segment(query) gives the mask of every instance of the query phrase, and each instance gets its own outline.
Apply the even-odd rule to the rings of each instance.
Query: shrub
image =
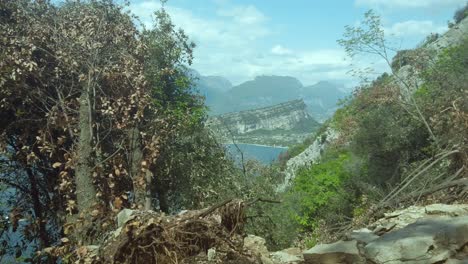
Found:
[[[297,210],[293,217],[303,228],[312,230],[317,227],[319,217],[321,212],[324,212],[325,208],[336,210],[335,213],[342,211],[342,202],[347,199],[347,194],[343,190],[345,181],[351,176],[346,169],[346,165],[350,158],[350,154],[344,151],[343,153],[331,154],[331,157],[318,164],[312,166],[299,171],[288,194],[288,198],[296,202]]]

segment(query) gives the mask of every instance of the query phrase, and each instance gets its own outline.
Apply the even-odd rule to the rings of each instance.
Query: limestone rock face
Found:
[[[286,169],[285,174],[285,178],[284,183],[279,186],[279,191],[284,191],[290,184],[295,177],[296,173],[301,167],[308,166],[317,162],[320,158],[323,151],[330,143],[334,141],[339,137],[339,133],[335,130],[329,127],[325,131],[325,132],[318,136],[310,146],[304,151],[295,157],[288,160]]]
[[[435,204],[425,206],[412,206],[401,210],[397,210],[393,212],[385,214],[385,217],[376,221],[375,225],[379,228],[383,227],[388,229],[390,225],[392,230],[396,230],[404,227],[415,222],[419,219],[424,218],[433,218],[443,216],[449,216],[453,217],[460,216],[468,216],[468,205],[463,204],[457,205]]]
[[[308,135],[321,125],[311,117],[307,111],[306,106],[303,100],[294,100],[283,103],[267,107],[244,111],[224,114],[217,116],[210,117],[205,124],[222,142],[232,142],[233,138],[238,142],[248,143],[265,144],[268,138],[274,141],[278,141],[279,145],[285,145],[284,143],[289,141],[293,138],[303,139],[304,135]]]
[[[362,263],[385,264],[425,264],[448,263],[456,264],[463,263],[468,263],[468,205],[464,204],[455,205],[437,204],[425,206],[413,206],[386,214],[383,218],[378,220],[369,227],[353,231],[346,236],[345,241],[341,241],[331,244],[318,245],[311,249],[304,252],[305,263],[327,264],[332,263]]]
[[[324,244],[318,245],[308,250],[303,253],[305,263],[314,264],[344,264],[365,263],[361,256],[357,246],[357,242],[353,240],[354,241],[341,241],[331,244]]]
[[[441,52],[446,48],[455,46],[461,44],[464,39],[468,34],[468,18],[465,18],[456,25],[441,36],[433,42],[428,44],[420,49],[422,53],[426,54],[424,57],[428,56],[433,59],[438,57]],[[412,65],[405,65],[399,69],[396,74],[399,78],[395,81],[400,87],[402,91],[403,99],[409,99],[409,96],[418,89],[423,82],[422,78],[418,69]],[[433,63],[429,60],[425,59],[425,63]]]
[[[366,258],[374,263],[399,264],[399,263],[414,264],[419,264],[438,263],[447,259],[456,252],[462,248],[468,241],[468,216],[456,217],[449,217],[447,216],[430,219],[422,219],[417,221],[398,230],[385,234],[379,238],[369,243],[364,249],[364,254]]]

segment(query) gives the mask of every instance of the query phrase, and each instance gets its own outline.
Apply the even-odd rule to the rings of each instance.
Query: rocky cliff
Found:
[[[286,168],[284,172],[284,182],[278,186],[278,191],[284,191],[291,185],[292,181],[295,177],[296,173],[300,168],[309,166],[316,163],[320,160],[322,153],[326,147],[330,145],[330,143],[334,141],[339,137],[339,133],[334,129],[328,126],[323,133],[319,134],[310,146],[306,148],[303,152],[287,161]]]
[[[403,98],[408,99],[409,97],[409,93],[413,93],[422,83],[422,79],[420,76],[420,72],[421,64],[427,67],[436,62],[439,56],[444,49],[458,45],[468,36],[468,17],[467,17],[451,28],[444,34],[427,43],[421,47],[410,51],[409,54],[403,55],[401,53],[393,58],[392,67],[393,69],[397,65],[399,69],[394,69],[394,75],[396,83],[400,86],[402,92]],[[412,63],[404,63],[405,60]],[[401,51],[407,53],[409,51]]]
[[[209,118],[206,123],[206,126],[216,133],[223,141],[230,142],[233,137],[237,140],[244,143],[251,143],[272,144],[264,141],[267,139],[281,145],[289,144],[287,142],[303,135],[312,133],[320,125],[306,111],[306,105],[303,100],[294,100],[272,106],[251,110],[225,114]]]

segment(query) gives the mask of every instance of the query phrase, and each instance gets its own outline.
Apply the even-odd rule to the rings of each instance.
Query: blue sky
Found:
[[[343,49],[335,42],[342,36],[345,25],[355,25],[360,21],[367,10],[373,9],[381,16],[385,31],[394,45],[399,48],[412,48],[431,32],[442,33],[447,30],[447,21],[451,20],[455,10],[466,3],[466,0],[308,0],[258,0],[254,1],[240,0],[169,0],[166,7],[175,24],[183,29],[197,45],[193,67],[203,75],[217,75],[226,77],[235,84],[251,79],[258,75],[283,75],[294,76],[307,85],[322,80],[338,81],[350,85],[356,82],[348,73],[351,61],[347,60]],[[144,23],[151,24],[151,13],[161,5],[158,0],[131,1],[131,11],[140,17]],[[383,71],[387,68],[376,57],[365,61],[354,61],[353,65],[367,66],[372,62],[377,71]]]

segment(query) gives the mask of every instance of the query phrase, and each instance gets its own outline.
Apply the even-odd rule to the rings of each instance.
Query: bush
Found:
[[[313,230],[317,227],[319,218],[324,216],[321,214],[332,209],[335,213],[340,213],[347,207],[346,202],[349,198],[347,193],[343,191],[345,181],[350,178],[350,174],[347,170],[346,166],[350,158],[350,154],[346,152],[341,153],[331,154],[331,156],[322,162],[299,171],[295,178],[292,186],[288,193],[288,198],[295,202],[297,209],[293,216],[296,221],[305,229]]]

